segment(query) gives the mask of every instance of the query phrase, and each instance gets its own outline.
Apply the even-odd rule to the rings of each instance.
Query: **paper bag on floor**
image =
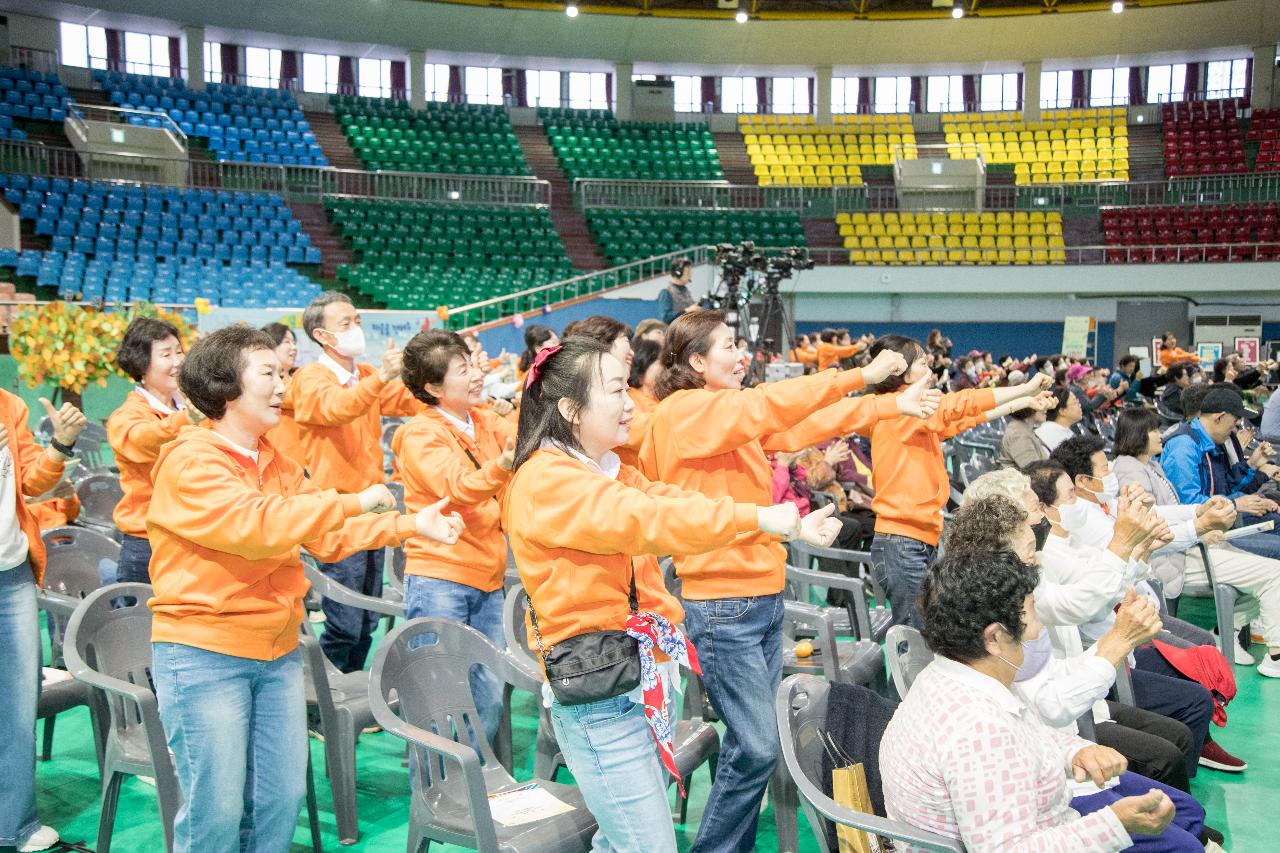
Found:
[[[833,799],[839,804],[852,810],[868,814],[873,814],[865,772],[863,764],[857,763],[846,767],[836,768],[832,771],[832,785]],[[882,853],[878,837],[853,828],[837,824],[836,829],[839,846],[839,853]]]

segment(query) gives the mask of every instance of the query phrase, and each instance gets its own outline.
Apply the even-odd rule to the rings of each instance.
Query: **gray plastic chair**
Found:
[[[405,568],[407,561],[403,546],[389,546],[386,550],[385,564],[386,568],[386,583],[383,588],[382,598],[393,603],[403,605],[405,598]],[[402,514],[406,512],[405,501],[405,489],[402,483],[390,481],[386,484],[396,500],[397,508]],[[388,624],[388,629],[394,626],[394,616]]]
[[[910,626],[897,625],[889,628],[886,635],[885,652],[894,684],[900,698],[905,698],[916,677],[933,659],[934,655],[918,630]]]
[[[116,506],[123,497],[118,474],[99,472],[88,475],[76,483],[76,492],[81,504],[81,508],[78,523],[107,533],[117,539],[120,535],[114,524],[113,513]]]
[[[830,853],[823,828],[825,819],[909,844],[914,850],[965,852],[960,841],[918,829],[906,823],[852,810],[839,804],[823,793],[820,783],[824,750],[820,734],[826,728],[829,681],[812,676],[794,675],[783,680],[776,697],[776,708],[782,755],[775,786],[775,811],[778,827],[780,853],[794,853],[798,848],[797,800],[804,811],[821,852]]]
[[[81,460],[82,465],[92,468],[101,468],[105,466],[105,457],[103,447],[108,441],[106,430],[102,424],[89,420],[78,437],[76,444],[77,457]],[[45,415],[39,422],[36,434],[46,445],[53,437],[52,421]]]
[[[470,688],[469,672],[473,664],[485,664],[499,679],[518,689],[540,693],[541,681],[523,668],[512,653],[498,649],[478,631],[447,619],[423,618],[406,621],[387,635],[376,651],[371,671],[370,700],[374,716],[384,730],[408,742],[416,758],[411,764],[411,805],[407,851],[419,853],[433,841],[454,844],[489,853],[572,853],[589,850],[597,825],[577,788],[545,780],[532,783],[573,808],[571,812],[516,826],[504,826],[493,821],[488,797],[523,788],[500,763],[484,736]]]
[[[809,587],[815,585],[844,590],[850,593],[851,611],[845,620],[837,623],[837,632],[844,634],[852,633],[858,638],[882,642],[892,619],[886,596],[870,574],[871,557],[869,552],[847,549],[825,548],[798,541],[790,542],[791,559],[787,567],[787,585],[794,585],[797,593],[794,599],[807,603],[809,599]],[[861,577],[822,570],[822,560],[834,561],[866,568]],[[873,608],[868,602],[868,589],[878,603]]]
[[[1185,583],[1181,595],[1204,598],[1213,597],[1214,603],[1219,647],[1225,659],[1229,662],[1234,662],[1236,637],[1234,615],[1239,593],[1233,585],[1216,581],[1209,549],[1202,543],[1197,543],[1205,570],[1207,580],[1202,583]]]
[[[553,729],[548,709],[543,706],[541,688],[542,672],[539,662],[528,648],[525,618],[528,608],[528,596],[521,583],[517,583],[506,591],[503,609],[503,625],[507,651],[518,663],[522,670],[537,682],[537,689],[534,694],[539,712],[539,716],[534,753],[534,777],[554,781],[559,768],[566,766]]]
[[[784,676],[795,674],[820,674],[831,680],[850,684],[873,685],[884,679],[884,664],[879,645],[868,639],[838,640],[837,624],[848,617],[844,608],[820,607],[802,602],[786,600],[784,606],[782,655]],[[813,653],[806,657],[797,656],[796,648],[802,634],[812,634]]]
[[[173,849],[173,823],[182,799],[151,684],[151,613],[145,602],[152,596],[150,585],[131,583],[108,586],[91,593],[78,604],[67,625],[64,649],[69,671],[77,678],[105,694],[110,720],[102,769],[102,790],[96,850],[109,853],[120,790],[125,775],[148,776],[155,780],[166,850]]]
[[[330,783],[340,844],[352,844],[359,840],[358,809],[356,790],[356,741],[361,732],[375,723],[369,705],[369,674],[364,670],[343,674],[327,659],[310,622],[303,621],[301,639],[306,675],[307,704],[318,710],[325,749],[325,770]],[[394,617],[404,617],[404,605],[361,594],[349,589],[323,574],[310,555],[304,555],[303,563],[307,579],[321,596],[337,602]]]

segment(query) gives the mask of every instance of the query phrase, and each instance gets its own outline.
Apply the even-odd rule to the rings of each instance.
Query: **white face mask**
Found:
[[[1073,504],[1062,504],[1057,507],[1060,519],[1059,524],[1068,534],[1079,530],[1086,526],[1088,519],[1088,509],[1085,501],[1077,499]]]
[[[1103,485],[1102,490],[1096,493],[1100,500],[1107,502],[1114,501],[1118,496],[1120,486],[1117,475],[1113,472],[1110,472],[1101,479]]]
[[[334,350],[346,358],[356,358],[361,356],[365,353],[366,341],[362,327],[354,326],[341,332],[330,332],[335,338]]]

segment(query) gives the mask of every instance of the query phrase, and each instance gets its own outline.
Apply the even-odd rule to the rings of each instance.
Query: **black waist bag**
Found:
[[[586,704],[622,695],[637,687],[641,680],[641,667],[637,641],[624,631],[616,630],[597,631],[568,638],[549,649],[544,647],[531,599],[529,603],[531,621],[537,646],[542,657],[549,684],[556,699],[563,706]],[[633,570],[630,580],[629,601],[632,615],[638,611],[638,604]]]

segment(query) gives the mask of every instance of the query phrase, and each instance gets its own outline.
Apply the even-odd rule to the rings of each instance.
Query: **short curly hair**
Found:
[[[984,553],[1009,549],[1014,535],[1027,520],[1028,514],[1023,506],[1000,494],[991,494],[984,497],[967,501],[955,512],[947,529],[943,545],[944,554],[965,554]]]
[[[247,353],[259,350],[274,350],[275,344],[268,333],[238,323],[218,330],[198,340],[182,364],[179,374],[179,387],[186,400],[209,419],[216,421],[225,417],[227,404],[239,398],[243,392],[242,375],[245,369]]]
[[[935,654],[968,664],[988,656],[984,641],[984,632],[993,622],[1002,625],[1020,641],[1026,629],[1022,611],[1026,596],[1032,593],[1038,581],[1039,570],[1025,563],[1010,551],[948,553],[926,572],[919,601],[919,610],[923,619],[923,637]]]
[[[1025,502],[1025,493],[1029,486],[1029,482],[1026,476],[1016,469],[1010,468],[1003,468],[988,472],[973,480],[965,490],[962,497],[962,505],[972,501],[995,495],[1005,497],[1018,504]]]
[[[149,317],[137,317],[128,325],[117,351],[117,363],[122,371],[136,382],[141,382],[150,367],[153,344],[172,338],[181,341],[178,330],[172,323]]]
[[[1093,457],[1100,451],[1106,450],[1106,443],[1101,437],[1086,435],[1070,437],[1057,446],[1050,454],[1050,458],[1062,466],[1074,482],[1078,476],[1094,477]]]

